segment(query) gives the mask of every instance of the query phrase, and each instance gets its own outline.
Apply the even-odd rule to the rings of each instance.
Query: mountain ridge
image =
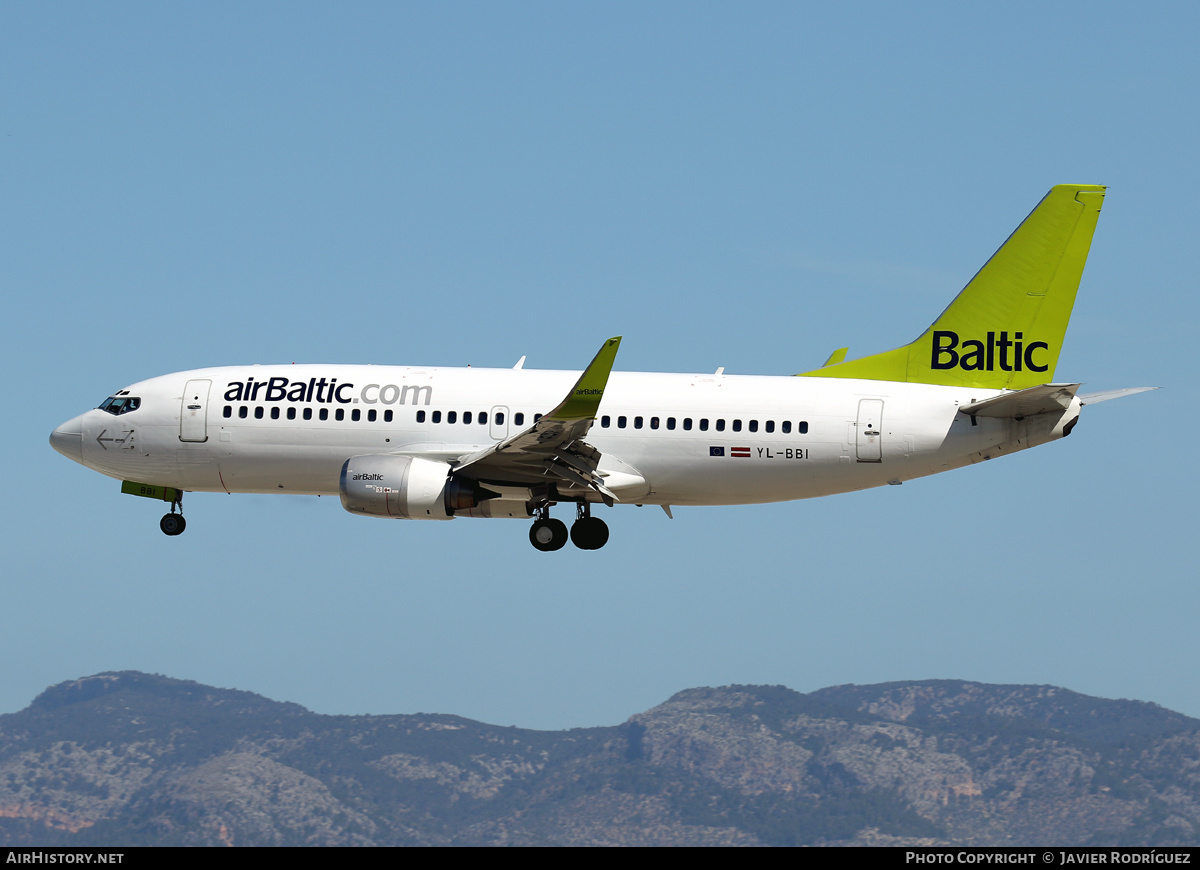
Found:
[[[780,685],[688,688],[617,725],[546,731],[492,725],[446,714],[326,715],[247,692],[132,671],[98,673],[50,686],[19,712],[0,716],[0,842],[9,845],[797,845],[801,844],[1124,845],[1189,844],[1200,840],[1200,721],[1146,702],[1098,699],[1054,686],[991,685],[958,679],[836,686],[804,694]]]

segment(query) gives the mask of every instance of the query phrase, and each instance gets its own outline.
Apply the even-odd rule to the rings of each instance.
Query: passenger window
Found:
[[[457,422],[457,411],[451,411],[446,413],[446,420],[448,424],[453,424]]]
[[[800,434],[808,434],[808,421],[800,421],[797,428]]]
[[[264,415],[264,410],[262,406],[257,406],[254,410],[254,415],[255,419],[262,419]]]
[[[293,406],[287,408],[287,420],[296,420],[296,408]]]
[[[223,409],[223,417],[228,418],[232,417],[232,406],[226,405]]]
[[[674,430],[676,427],[676,418],[670,416],[667,420],[667,430]]]
[[[640,416],[636,416],[634,419],[634,428],[639,429],[643,428],[643,418]]]
[[[240,406],[239,409],[238,415],[240,419],[245,419],[248,415],[248,410],[246,406]]]
[[[783,421],[781,425],[781,429],[782,433],[787,434],[791,432],[791,425],[792,425],[790,421]]]
[[[618,428],[626,428],[627,424],[627,418],[624,416],[618,416],[617,422]]]
[[[504,425],[504,414],[501,412],[497,412],[495,415],[495,425]]]
[[[536,413],[533,418],[535,423],[541,419],[543,415],[539,413]]]
[[[652,417],[650,421],[650,429],[658,429],[660,425],[660,419],[657,417]]]
[[[478,413],[476,418],[479,424],[483,425],[487,425],[488,416],[486,411],[482,411]]]
[[[472,421],[472,412],[468,411],[463,413],[463,424],[470,424]]]
[[[742,427],[742,422],[739,418],[732,421],[732,430],[736,432],[740,432]]]
[[[343,408],[336,408],[335,411],[335,419],[338,421],[343,421],[345,417],[345,412]]]
[[[609,428],[611,424],[611,418],[608,414],[601,417],[601,424],[602,428]]]
[[[393,411],[390,409],[384,411],[384,422],[390,423],[393,419]]]
[[[725,420],[722,418],[716,421],[715,427],[717,431],[724,431],[725,427]]]
[[[329,415],[328,408],[321,408],[319,411],[319,419],[322,421],[327,421]]]
[[[370,409],[368,412],[368,422],[376,422],[377,416],[377,411],[374,409]]]
[[[706,418],[701,418],[699,422],[699,429],[702,431],[707,431],[709,427],[709,420]]]
[[[278,406],[272,406],[270,415],[271,419],[275,420],[279,419],[280,415],[280,410]]]
[[[351,413],[351,420],[354,422],[359,422],[361,418],[361,414],[360,409],[353,409]]]
[[[442,415],[442,411],[432,411],[432,422],[436,424],[441,422]]]
[[[514,415],[514,421],[515,425],[520,426],[524,426],[524,416],[523,412],[519,412]]]
[[[768,433],[773,433],[775,429],[775,421],[767,421],[765,424],[765,431]]]
[[[416,422],[420,423],[424,423],[426,419],[426,412],[423,410],[418,410],[416,413]]]
[[[749,432],[758,432],[758,420],[750,420],[748,426]]]
[[[307,421],[312,419],[313,411],[312,407],[307,407],[303,409],[303,419]]]
[[[684,418],[683,425],[684,430],[689,431],[692,429],[692,418]]]

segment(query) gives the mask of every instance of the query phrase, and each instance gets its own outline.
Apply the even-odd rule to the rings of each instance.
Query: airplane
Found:
[[[1072,434],[1083,406],[1153,388],[1146,387],[1079,396],[1080,383],[1054,383],[1053,376],[1106,189],[1098,185],[1055,185],[924,334],[894,350],[846,360],[847,348],[836,349],[820,368],[788,376],[612,372],[621,337],[607,339],[583,372],[524,369],[525,356],[512,369],[323,365],[248,365],[201,369],[152,378],[116,391],[95,408],[57,427],[49,437],[53,448],[76,462],[122,481],[122,492],[171,503],[159,526],[170,537],[184,532],[183,492],[336,494],[347,511],[365,516],[427,521],[467,517],[532,519],[529,540],[538,551],[558,551],[569,538],[580,550],[600,549],[609,539],[608,527],[591,509],[621,503],[660,505],[670,518],[673,506],[765,503],[814,497],[909,481],[1057,440]],[[576,507],[571,529],[549,513],[558,504]]]

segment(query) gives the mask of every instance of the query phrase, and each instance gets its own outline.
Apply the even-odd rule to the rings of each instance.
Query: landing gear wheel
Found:
[[[162,517],[160,521],[160,528],[165,535],[172,536],[176,536],[182,533],[186,527],[186,522],[184,518],[181,514],[169,513]]]
[[[560,550],[565,544],[568,538],[567,527],[561,520],[547,518],[536,520],[531,527],[529,534],[530,541],[536,549],[545,552]]]
[[[607,543],[609,536],[609,530],[606,523],[597,517],[586,516],[580,518],[572,525],[570,534],[572,542],[580,549],[589,550],[596,550],[601,548]]]

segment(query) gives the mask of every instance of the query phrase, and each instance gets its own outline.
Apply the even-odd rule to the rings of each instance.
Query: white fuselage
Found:
[[[341,468],[350,456],[399,453],[453,461],[503,440],[553,408],[580,375],[577,371],[324,365],[212,367],[138,382],[119,394],[139,399],[136,409],[116,415],[97,408],[61,425],[51,438],[56,448],[87,466],[115,478],[191,491],[337,495]],[[925,476],[1056,439],[1080,412],[1077,398],[1060,414],[1041,414],[1023,420],[965,416],[958,408],[1001,393],[993,390],[841,378],[638,373],[612,373],[587,441],[603,453],[599,468],[642,478],[646,484],[620,492],[621,501],[670,505],[707,505],[773,502],[852,491]]]

